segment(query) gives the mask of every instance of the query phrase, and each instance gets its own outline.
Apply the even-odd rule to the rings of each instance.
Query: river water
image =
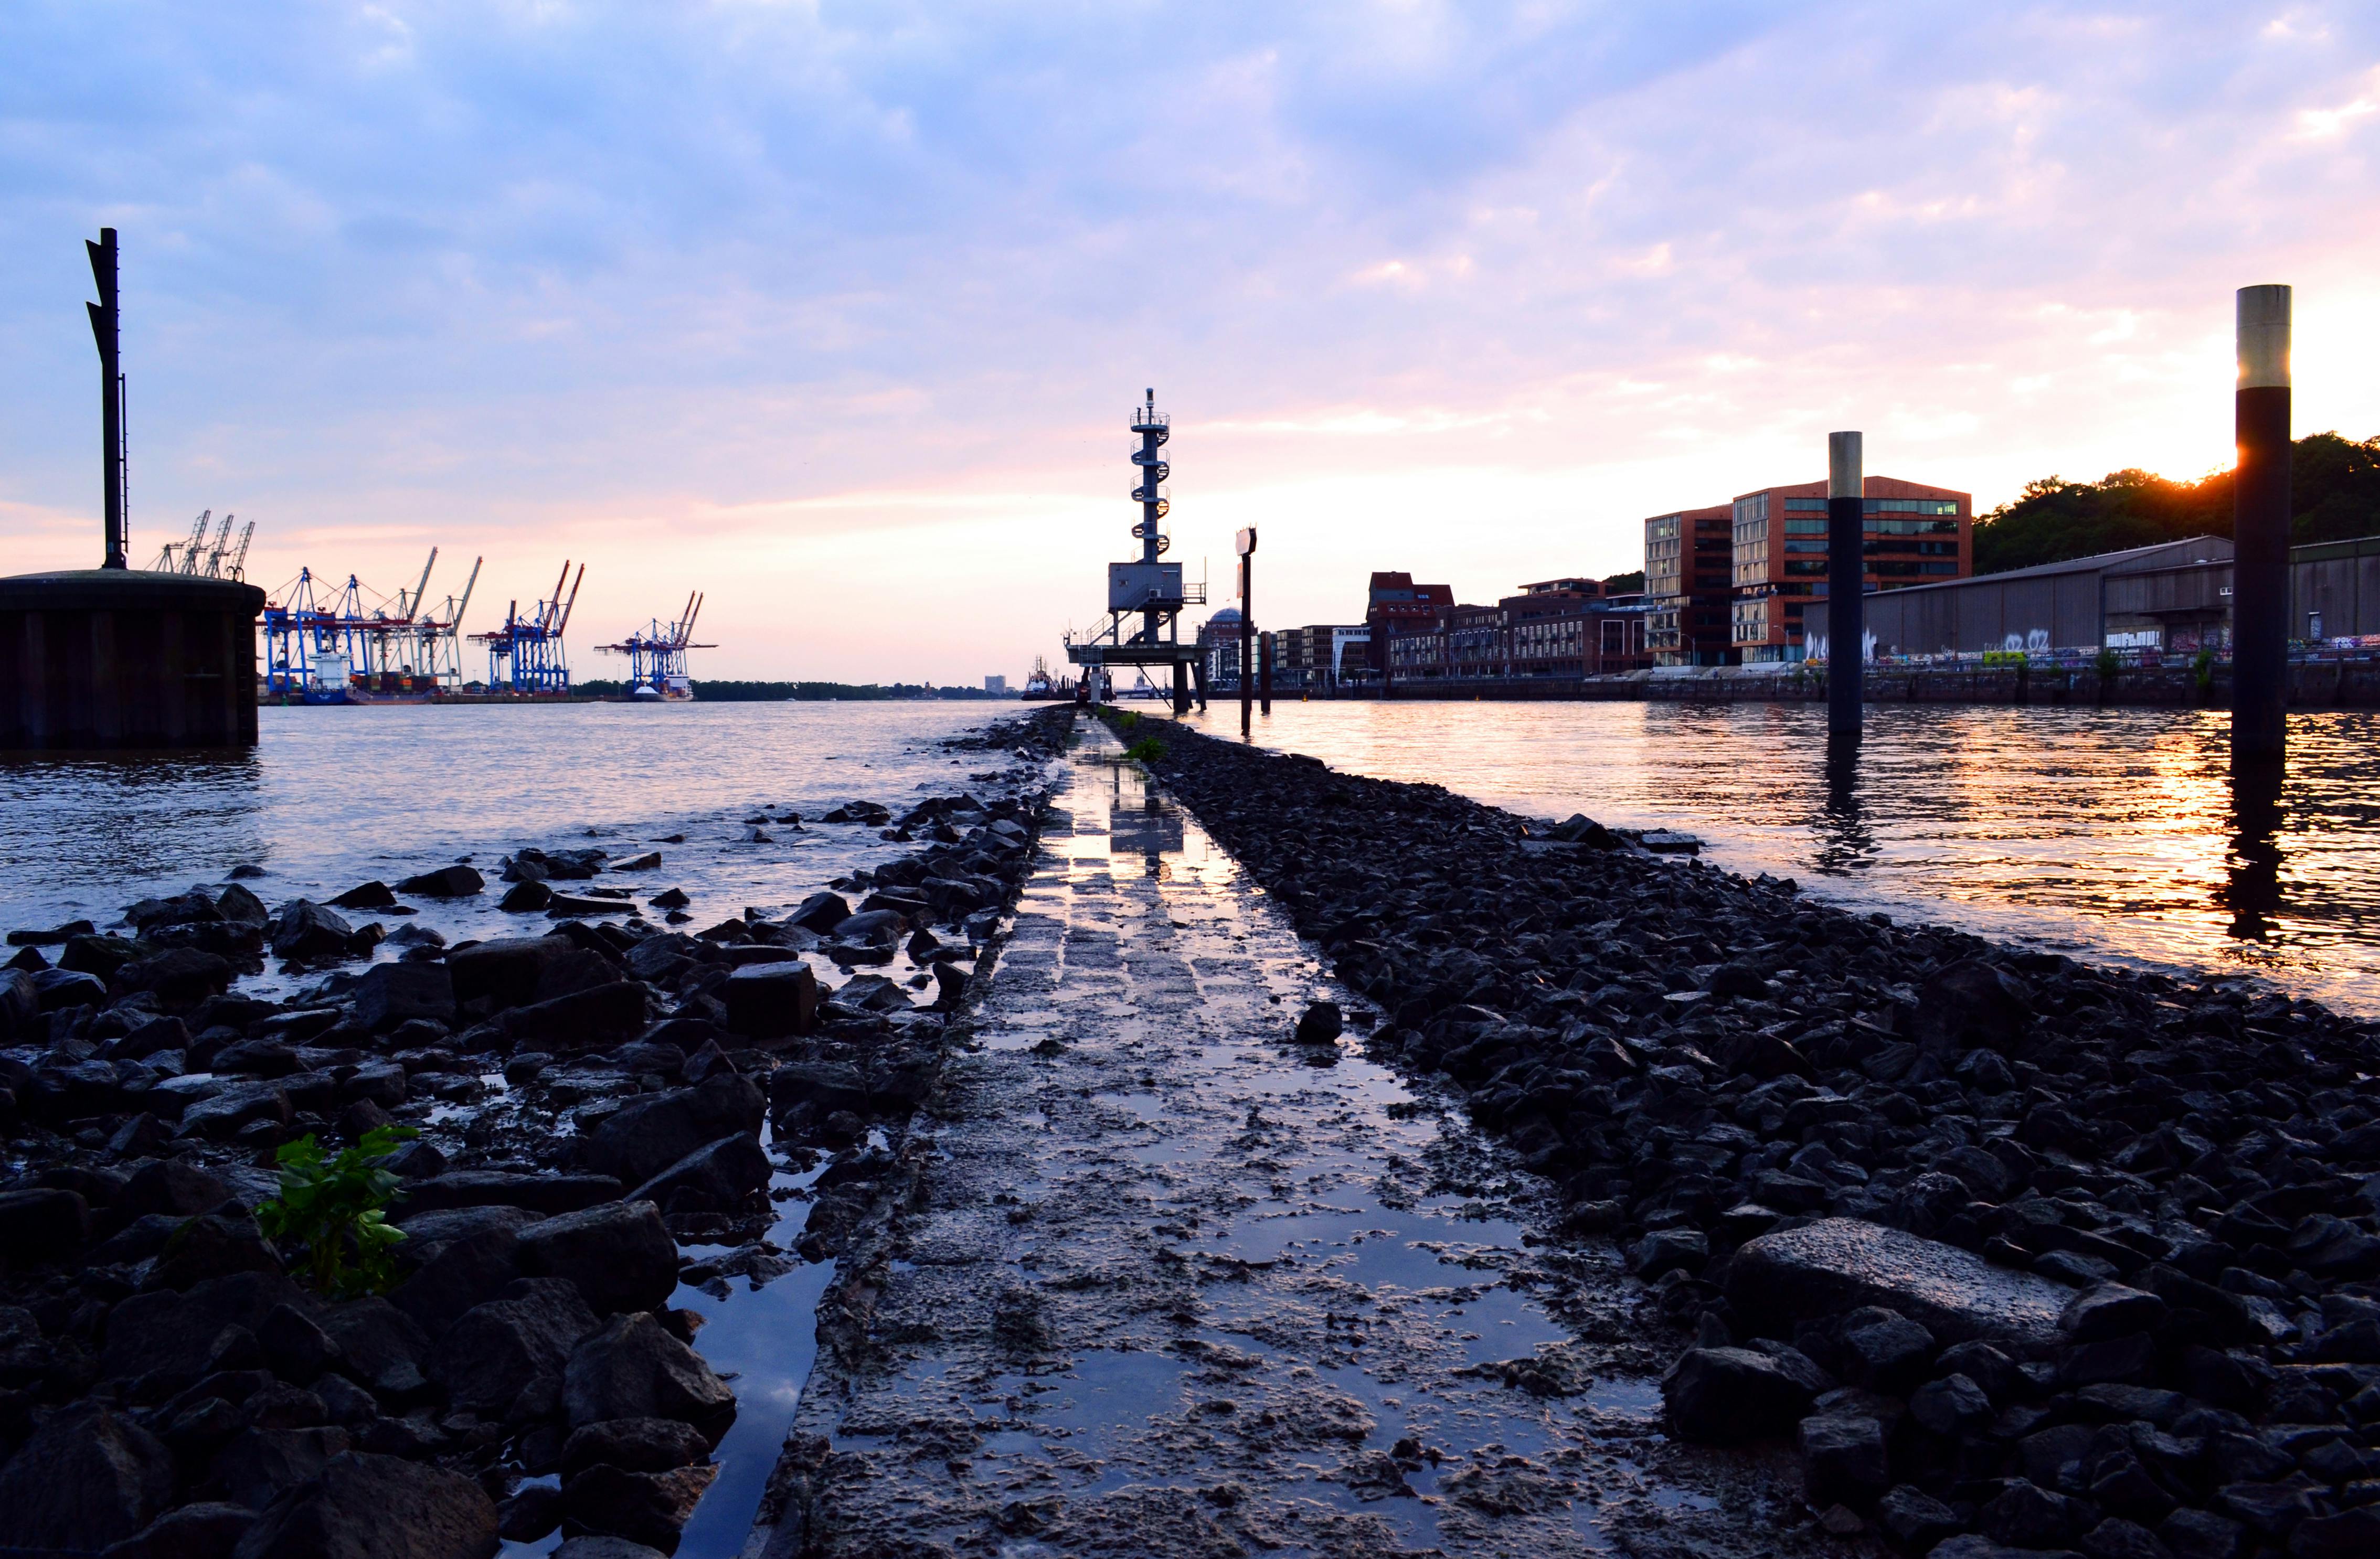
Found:
[[[1767,871],[1832,900],[2088,957],[2168,968],[2251,974],[2349,1010],[2380,1013],[2380,714],[2349,711],[2291,715],[2289,771],[2279,796],[2235,795],[2228,766],[2228,714],[2204,710],[1872,706],[1856,757],[1829,762],[1822,705],[1281,701],[1254,721],[1257,743],[1380,778],[1437,782],[1489,803],[1558,819],[1580,811],[1610,825],[1688,830],[1706,841],[1706,858],[1748,875]],[[1195,721],[1215,735],[1237,735],[1238,706],[1219,702]]]
[[[1257,721],[1257,741],[1382,778],[1432,781],[1528,814],[1693,831],[1718,864],[1785,876],[1834,900],[2089,956],[2253,974],[2355,1011],[2380,1011],[2380,714],[2340,712],[2292,716],[2290,774],[2278,799],[2234,796],[2223,711],[1876,706],[1856,761],[1829,763],[1817,706],[1282,701]],[[269,875],[252,884],[268,903],[397,876],[468,854],[483,867],[521,843],[647,848],[672,833],[663,876],[685,875],[699,917],[797,896],[883,848],[868,830],[771,828],[771,847],[743,842],[744,817],[817,813],[855,796],[892,803],[1001,765],[988,753],[954,764],[934,740],[1015,708],[968,704],[778,704],[264,709],[255,751],[232,757],[0,759],[0,924],[12,929],[84,916],[106,925],[131,899],[261,864]],[[450,937],[493,928],[492,901],[440,925]],[[1237,707],[1219,703],[1197,721],[1218,735],[1236,732]]]

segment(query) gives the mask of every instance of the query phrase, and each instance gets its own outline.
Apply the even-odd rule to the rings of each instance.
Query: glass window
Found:
[[[1789,536],[1825,536],[1828,531],[1828,522],[1824,520],[1788,519],[1784,523],[1785,534]]]
[[[1789,498],[1784,501],[1784,510],[1787,514],[1814,513],[1823,514],[1828,512],[1828,501],[1823,498]]]

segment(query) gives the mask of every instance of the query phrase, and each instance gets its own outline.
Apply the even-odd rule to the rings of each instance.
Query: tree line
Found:
[[[1973,527],[1974,573],[1985,574],[2200,536],[2232,536],[2233,475],[2223,469],[2193,481],[2177,481],[2129,467],[2093,482],[2070,482],[2054,475],[2028,483],[2019,498],[1978,517]],[[2292,461],[2292,544],[2341,540],[2380,534],[2380,436],[2358,441],[2328,430],[2294,441]]]

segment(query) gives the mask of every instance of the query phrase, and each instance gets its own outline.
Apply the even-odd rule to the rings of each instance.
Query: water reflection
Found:
[[[260,820],[266,788],[262,761],[252,750],[235,754],[207,752],[14,756],[0,762],[0,840],[9,846],[8,885],[66,885],[103,876],[145,878],[221,870],[221,864],[261,864],[269,852]]]
[[[1256,725],[1256,742],[1383,778],[1431,781],[1537,816],[1586,813],[1612,824],[1684,829],[1706,840],[1708,859],[1740,872],[1791,876],[1844,906],[1957,925],[1978,933],[2079,955],[2257,975],[2355,1011],[2380,1011],[2380,713],[2339,710],[2292,714],[2288,774],[2233,783],[2225,710],[1875,705],[1856,755],[1830,751],[1819,705],[1281,703]]]
[[[2236,760],[2231,772],[2232,831],[2226,882],[2217,898],[2231,911],[2230,935],[2263,943],[2270,937],[2272,917],[2282,905],[2281,871],[2283,853],[2278,841],[2286,775],[2280,763]]]
[[[1858,791],[1861,739],[1857,733],[1829,731],[1825,760],[1825,804],[1815,863],[1820,873],[1840,875],[1866,866],[1876,854],[1876,840],[1864,823]]]

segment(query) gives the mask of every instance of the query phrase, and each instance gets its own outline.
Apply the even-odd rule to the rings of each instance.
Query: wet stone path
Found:
[[[1544,1189],[1505,1162],[1461,1119],[1363,1057],[1358,1033],[1321,1049],[1291,1042],[1306,1000],[1337,998],[1361,1027],[1361,1002],[1332,985],[1263,893],[1087,720],[970,1048],[951,1061],[939,1118],[918,1116],[906,1151],[922,1174],[869,1273],[865,1341],[823,1349],[789,1442],[810,1494],[806,1532],[759,1533],[754,1550],[832,1554],[1152,1555],[1717,1553],[1840,1552],[1806,1525],[1791,1467],[1672,1446],[1658,1433],[1656,1372],[1677,1344],[1643,1325],[1613,1251],[1537,1243]]]

